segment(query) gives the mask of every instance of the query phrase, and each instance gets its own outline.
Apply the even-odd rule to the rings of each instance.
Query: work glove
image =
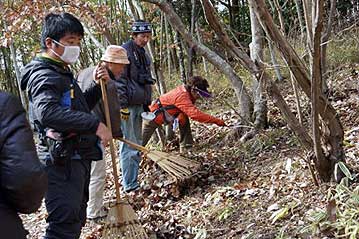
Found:
[[[127,108],[122,109],[120,111],[121,115],[121,119],[124,120],[128,120],[130,115],[129,109]]]
[[[217,124],[219,126],[226,126],[226,125],[224,121],[220,119],[219,119],[214,123]]]

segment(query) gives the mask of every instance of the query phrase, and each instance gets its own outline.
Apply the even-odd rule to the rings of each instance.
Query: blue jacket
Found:
[[[128,57],[130,64],[126,66],[124,72],[119,80],[117,80],[117,86],[119,98],[119,103],[121,108],[126,108],[133,105],[150,105],[151,101],[152,93],[152,89],[151,85],[155,83],[151,76],[151,72],[150,68],[151,62],[150,58],[143,48],[136,45],[132,39],[121,46],[127,50]]]

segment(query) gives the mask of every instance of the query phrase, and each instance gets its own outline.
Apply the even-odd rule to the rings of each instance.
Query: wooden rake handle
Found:
[[[116,200],[118,204],[120,201],[120,192],[119,179],[117,171],[116,160],[116,156],[114,144],[113,139],[111,139],[110,142],[110,148],[112,164],[113,173],[115,184]],[[100,79],[100,83],[102,94],[102,98],[104,106],[106,122],[107,127],[112,131],[110,116],[109,109],[107,94],[106,86],[103,79]]]
[[[148,149],[143,146],[137,144],[133,142],[123,138],[116,138],[119,140],[138,150],[144,153],[148,153],[149,151]]]

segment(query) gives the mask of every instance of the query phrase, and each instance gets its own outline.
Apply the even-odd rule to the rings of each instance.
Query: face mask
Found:
[[[64,51],[62,55],[61,56],[51,49],[53,53],[59,57],[60,59],[66,63],[71,64],[75,63],[78,59],[80,54],[80,47],[78,46],[66,46],[55,40],[52,40],[56,43],[63,47],[64,47]]]

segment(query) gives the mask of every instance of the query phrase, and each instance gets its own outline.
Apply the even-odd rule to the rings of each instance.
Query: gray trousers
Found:
[[[191,131],[190,122],[188,118],[188,116],[184,125],[179,125],[180,137],[179,135],[180,147],[187,148],[192,147],[193,143],[193,139]],[[144,121],[143,126],[142,132],[143,144],[141,145],[145,146],[147,144],[154,132],[159,126],[159,125],[152,121]]]
[[[89,199],[87,209],[87,218],[94,219],[92,218],[102,217],[106,215],[103,210],[103,196],[106,177],[106,163],[105,159],[97,161],[92,161],[91,166],[91,174],[89,186]]]

